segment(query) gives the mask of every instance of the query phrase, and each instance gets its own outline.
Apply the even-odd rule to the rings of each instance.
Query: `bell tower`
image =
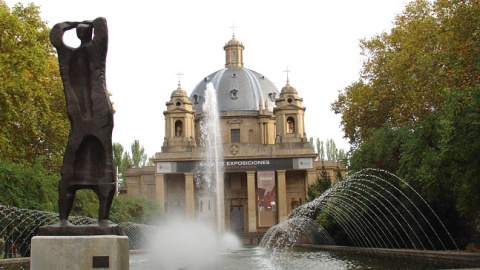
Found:
[[[279,139],[282,143],[295,142],[304,142],[307,140],[305,131],[304,116],[306,108],[302,106],[303,99],[299,97],[295,88],[291,86],[287,80],[286,86],[282,88],[280,95],[275,101],[276,106],[273,111],[276,118],[276,124],[277,140]]]
[[[187,147],[196,145],[195,140],[195,133],[194,124],[195,112],[193,109],[193,102],[189,101],[187,94],[181,87],[179,82],[178,88],[172,92],[170,101],[166,103],[167,109],[164,113],[165,119],[165,136],[163,148],[167,152],[181,152],[185,151]]]

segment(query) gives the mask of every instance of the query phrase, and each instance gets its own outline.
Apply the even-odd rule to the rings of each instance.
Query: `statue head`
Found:
[[[79,24],[76,28],[77,36],[81,41],[83,45],[83,43],[88,42],[92,40],[92,36],[93,26],[86,24]]]

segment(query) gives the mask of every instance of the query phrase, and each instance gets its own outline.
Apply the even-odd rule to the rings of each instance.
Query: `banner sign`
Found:
[[[176,172],[176,162],[157,162],[156,165],[156,173],[169,173]]]
[[[225,171],[240,171],[251,170],[256,171],[271,170],[292,169],[292,159],[249,159],[247,160],[228,160],[224,161],[224,167]]]
[[[219,163],[219,165],[223,166],[225,172],[248,171],[271,171],[280,170],[303,169],[310,169],[314,168],[314,162],[313,158],[281,158],[277,159],[255,159],[233,160],[225,160]],[[179,173],[194,172],[197,170],[202,170],[208,167],[207,161],[179,161],[177,162],[156,162],[156,173]]]
[[[313,158],[297,158],[295,163],[294,164],[294,169],[310,169],[314,168],[314,162]]]
[[[276,198],[275,175],[275,171],[258,171],[257,174],[257,185],[258,207],[258,211],[276,211]]]

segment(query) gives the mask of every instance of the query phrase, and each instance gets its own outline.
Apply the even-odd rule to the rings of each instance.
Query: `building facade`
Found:
[[[202,173],[205,154],[205,150],[202,146],[200,123],[204,117],[202,107],[205,100],[206,85],[211,82],[216,90],[220,115],[222,146],[224,161],[223,194],[220,229],[241,233],[263,233],[270,227],[286,219],[292,209],[306,200],[307,188],[315,182],[320,166],[315,162],[316,154],[306,138],[304,119],[306,109],[302,104],[303,100],[295,88],[288,83],[279,91],[271,81],[262,74],[244,67],[243,60],[244,45],[233,37],[224,47],[226,59],[225,67],[203,78],[189,96],[180,86],[172,92],[170,100],[166,103],[165,120],[165,137],[161,152],[155,153],[154,167],[132,168],[126,172],[127,197],[131,197],[143,195],[157,200],[164,208],[167,214],[183,215],[192,220],[207,220],[215,215],[214,198],[204,193],[196,183],[197,176]],[[338,167],[337,163],[325,167],[333,177]]]

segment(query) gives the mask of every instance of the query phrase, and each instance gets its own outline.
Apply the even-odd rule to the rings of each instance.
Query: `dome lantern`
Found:
[[[244,48],[243,44],[233,37],[224,47],[225,52],[226,56],[226,60],[225,67],[242,67],[244,66],[243,61],[243,52]]]

